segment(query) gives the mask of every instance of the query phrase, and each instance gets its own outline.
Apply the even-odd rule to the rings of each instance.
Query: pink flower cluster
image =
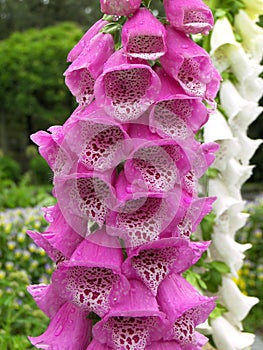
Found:
[[[210,116],[205,103],[212,105],[219,86],[220,76],[213,66],[209,55],[190,38],[189,33],[207,33],[213,25],[212,12],[200,1],[163,0],[169,24],[164,26],[146,7],[140,7],[142,1],[128,0],[101,0],[102,12],[116,16],[129,15],[121,31],[122,48],[115,51],[113,36],[102,29],[110,23],[103,19],[94,24],[70,52],[67,58],[71,63],[65,73],[65,81],[79,105],[63,126],[53,126],[46,132],[40,131],[31,136],[54,173],[54,194],[57,204],[44,210],[45,218],[50,224],[45,233],[29,231],[30,237],[44,249],[57,266],[50,283],[30,286],[29,290],[38,305],[51,320],[48,328],[41,336],[28,338],[34,346],[41,349],[78,350],[199,350],[206,343],[206,338],[195,330],[196,326],[205,321],[215,306],[214,298],[202,296],[182,277],[182,273],[196,263],[210,242],[191,242],[190,237],[202,219],[211,209],[214,198],[199,198],[198,193],[198,181],[213,161],[218,146],[213,143],[203,144],[197,141],[196,133]]]

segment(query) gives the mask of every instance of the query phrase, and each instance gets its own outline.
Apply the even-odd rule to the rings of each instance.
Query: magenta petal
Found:
[[[37,305],[49,318],[53,318],[60,308],[65,302],[65,298],[64,300],[54,289],[53,285],[37,284],[39,285],[30,285],[27,289],[34,299]]]
[[[66,171],[70,157],[60,146],[64,139],[63,128],[60,126],[56,126],[48,129],[49,132],[41,131],[36,132],[36,133],[31,135],[30,137],[34,143],[36,143],[39,147],[39,152],[46,161],[50,167],[52,171],[56,174]]]
[[[181,346],[175,341],[160,341],[156,342],[152,342],[151,345],[146,347],[145,350],[182,350]]]
[[[78,233],[85,237],[89,233],[88,224],[89,221],[96,222],[101,227],[102,227],[109,209],[114,207],[115,196],[114,189],[111,184],[111,179],[109,175],[100,173],[90,172],[78,173],[67,176],[58,176],[54,178],[55,187],[55,191],[59,206],[63,209],[63,215],[68,224]]]
[[[151,60],[155,60],[162,56],[166,51],[166,32],[164,27],[161,23],[147,8],[141,8],[131,17],[127,21],[124,25],[122,31],[122,43],[125,51],[128,56],[144,59]]]
[[[93,339],[86,349],[87,350],[113,350],[113,348],[108,346],[107,344],[103,344],[98,341],[95,339]]]
[[[74,156],[71,157],[81,164],[88,170],[105,171],[115,167],[129,154],[129,137],[123,127],[105,113],[102,109],[97,108],[91,113],[83,113],[73,122],[65,127],[66,136],[64,141]]]
[[[167,45],[168,49],[165,55],[160,58],[160,61],[166,73],[172,76],[181,86],[187,95],[192,96],[201,97],[210,100],[214,98],[219,88],[221,77],[214,67],[211,59],[208,53],[186,35],[173,29],[172,27],[168,26],[167,29]]]
[[[160,80],[157,75],[147,63],[142,64],[138,61],[134,61],[125,56],[123,50],[119,50],[114,53],[106,63],[102,75],[97,79],[94,87],[94,91],[97,104],[105,109],[106,113],[123,122],[136,119],[142,115],[154,101],[158,94],[161,86]]]
[[[117,304],[115,307],[112,307],[108,314],[93,327],[93,337],[102,343],[107,344],[115,349],[129,350],[131,345],[134,350],[141,350],[152,341],[161,339],[163,333],[167,328],[167,323],[165,319],[165,315],[159,311],[159,308],[155,298],[140,282],[135,280],[131,282],[131,287],[130,292],[125,298],[122,303]]]
[[[116,236],[116,235],[123,239],[127,247],[135,247],[142,244],[153,241],[158,239],[159,235],[171,222],[176,214],[180,200],[181,193],[179,188],[164,194],[156,193],[133,193],[129,191],[129,183],[120,180],[119,184],[121,184],[120,188],[116,188],[120,204],[115,210],[110,212],[106,220],[106,226],[107,232],[111,235]],[[119,179],[122,180],[123,176],[119,174]]]
[[[105,14],[121,16],[127,16],[133,13],[140,7],[142,0],[100,0],[101,10],[101,12],[105,13]]]
[[[197,255],[199,252],[199,259],[203,246],[196,247],[192,242],[193,246],[187,241],[185,239],[177,238],[167,238],[163,239],[160,239],[156,241],[142,245],[131,252],[123,264],[122,268],[124,273],[127,277],[140,279],[151,291],[156,296],[158,288],[162,281],[171,273],[181,273],[190,267],[197,260]]]
[[[189,283],[185,279],[179,275],[174,274],[168,276],[162,283],[159,287],[158,292],[157,299],[162,311],[167,315],[168,319],[172,322],[174,322],[187,312],[190,312],[193,318],[194,328],[199,324],[204,322],[215,306],[215,298],[213,297],[210,298],[202,295]]]
[[[187,34],[195,34],[199,33],[206,34],[212,29],[214,22],[212,13],[208,6],[206,6],[202,0],[164,0],[164,7],[168,21],[170,22],[170,24],[178,30],[183,32]]]
[[[78,57],[68,68],[64,73],[65,77],[65,82],[72,94],[75,96],[77,101],[80,105],[85,106],[91,102],[94,96],[94,83],[96,79],[102,72],[104,64],[107,60],[114,52],[114,44],[113,37],[109,34],[98,33],[91,40],[88,46],[86,46]]]
[[[46,331],[41,335],[37,337],[29,337],[30,342],[38,349],[66,350],[85,350],[91,338],[91,333],[92,321],[87,319],[86,315],[82,311],[78,310],[75,306],[69,303],[65,303],[59,310],[50,323]]]
[[[173,139],[177,139],[182,141],[192,136],[192,133],[196,133],[207,120],[208,118],[208,113],[207,109],[202,102],[201,98],[187,95],[179,85],[177,81],[168,76],[162,68],[157,68],[156,71],[162,83],[162,88],[158,97],[151,111],[150,118],[150,129],[156,132],[162,136],[167,135]]]
[[[99,33],[99,32],[108,22],[104,20],[101,19],[98,21],[91,27],[89,29],[82,37],[80,40],[73,48],[68,54],[67,59],[68,62],[72,62],[80,55],[84,48],[88,46],[89,45],[91,40],[95,35]]]

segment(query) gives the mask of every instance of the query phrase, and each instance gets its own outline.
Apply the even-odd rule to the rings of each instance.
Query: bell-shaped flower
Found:
[[[189,203],[185,203],[182,201],[174,219],[166,229],[161,235],[163,237],[167,236],[180,237],[185,239],[189,239],[192,233],[194,233],[204,216],[206,216],[212,209],[212,205],[216,198],[214,197],[204,197],[202,198],[195,198]],[[205,244],[204,251],[207,247]]]
[[[177,31],[170,26],[167,26],[167,53],[159,59],[166,73],[174,78],[181,86],[187,95],[204,98],[212,103],[216,95],[219,88],[221,78],[218,72],[215,68],[208,53],[185,34]]]
[[[178,83],[178,82],[171,78],[163,69],[159,67],[155,70],[161,80],[162,86],[161,90],[150,112],[150,128],[162,136],[164,134],[174,139],[177,139],[181,142],[189,142],[189,138],[192,137],[194,132],[195,134],[208,119],[208,111],[202,102],[202,99],[197,97],[191,97],[185,93]]]
[[[101,13],[102,12],[109,15],[123,16],[127,16],[133,13],[140,7],[142,0],[100,0],[101,9]]]
[[[233,325],[239,327],[240,323],[248,314],[250,310],[253,306],[259,302],[259,298],[244,295],[239,289],[235,283],[231,278],[223,276],[222,285],[219,289],[218,295],[220,300],[222,300],[228,311],[225,316],[231,323]]]
[[[198,260],[203,252],[198,245],[195,247],[196,243],[191,244],[183,238],[165,238],[159,240],[141,245],[129,253],[127,258],[123,264],[122,269],[123,273],[130,279],[140,279],[150,290],[156,297],[157,293],[158,287],[167,276],[172,273],[180,273],[192,266],[194,261]]]
[[[38,246],[42,247],[53,261],[57,263],[62,260],[71,258],[70,257],[77,246],[82,240],[84,238],[74,231],[72,227],[68,225],[57,203],[55,206],[46,209],[46,213],[48,210],[48,215],[52,217],[52,222],[48,227],[45,232],[41,233],[34,231],[27,231],[27,233],[34,241]]]
[[[127,55],[132,57],[150,60],[155,60],[162,56],[166,51],[166,31],[164,27],[161,23],[148,9],[144,8],[140,8],[134,15],[127,20],[122,29],[122,44],[125,51]]]
[[[231,187],[233,186],[237,188],[237,189],[241,189],[242,185],[251,177],[253,169],[253,165],[241,165],[239,161],[236,159],[232,158],[231,160],[230,158],[223,175],[222,173],[222,177],[227,184]]]
[[[88,238],[82,241],[73,254],[70,260],[61,263],[56,271],[52,274],[52,281],[53,287],[61,297],[77,306],[86,313],[93,312],[102,317],[111,309],[111,305],[119,303],[123,295],[128,293],[129,289],[129,283],[125,276],[121,274],[121,267],[123,260],[122,250],[119,242],[117,238],[108,236],[104,230],[98,230]]]
[[[88,31],[84,34],[78,43],[72,48],[68,54],[67,59],[68,62],[73,62],[82,52],[86,47],[90,45],[90,42],[96,34],[98,34],[103,27],[107,24],[108,24],[108,21],[101,19],[95,23],[95,24],[90,27]]]
[[[64,150],[61,147],[64,138],[63,127],[61,126],[53,126],[48,129],[48,132],[44,131],[39,131],[31,135],[30,137],[33,142],[39,146],[39,152],[41,156],[45,159],[50,168],[54,173],[55,175],[58,174],[69,171],[68,167],[71,160],[69,154]]]
[[[226,140],[233,139],[233,135],[231,131],[231,129],[224,116],[217,110],[215,113],[211,114],[210,118],[204,126],[204,141],[207,142],[217,142],[222,140]],[[218,152],[217,150],[216,159],[220,158],[221,144],[222,143],[219,143],[220,146]],[[215,166],[215,163],[212,165]]]
[[[194,349],[194,345],[198,344],[195,328],[198,324],[203,323],[208,317],[211,312],[215,307],[215,298],[204,296],[197,292],[191,284],[187,282],[184,278],[176,274],[172,274],[167,277],[160,285],[158,290],[157,299],[161,309],[167,316],[169,320],[173,325],[164,336],[164,340],[176,340],[182,347],[188,345],[190,349]]]
[[[106,225],[107,231],[110,235],[117,236],[124,240],[126,247],[135,247],[144,243],[150,242],[158,239],[159,235],[170,223],[176,214],[180,202],[181,190],[179,186],[175,187],[173,190],[166,193],[147,191],[133,192],[130,184],[125,177],[124,172],[120,173],[116,184],[117,204],[114,210],[110,211],[106,219]]]
[[[99,33],[91,39],[89,44],[83,49],[81,53],[67,69],[64,74],[65,76],[65,82],[71,92],[76,98],[77,102],[84,107],[92,101],[94,97],[94,85],[95,81],[102,72],[104,64],[113,53],[114,51],[114,44],[113,37],[109,34]]]
[[[153,142],[148,142],[134,149],[125,163],[124,168],[124,173],[127,179],[131,184],[131,190],[135,192],[143,189],[154,192],[167,192],[173,189],[177,184],[180,184],[181,180],[180,168],[177,167],[177,162],[181,161],[185,154],[180,146],[168,140],[160,140]]]
[[[236,127],[235,134],[236,138],[239,140],[240,146],[240,151],[238,154],[237,159],[239,159],[242,165],[247,166],[250,162],[250,160],[259,146],[261,145],[263,140],[261,139],[252,139],[247,136],[245,132],[243,132],[237,128]]]
[[[75,306],[70,303],[65,303],[59,310],[56,314],[52,319],[46,331],[42,335],[35,337],[29,337],[30,342],[38,349],[60,349],[75,350],[77,349],[82,350],[86,348],[90,341],[91,337],[92,321],[86,318],[86,314],[79,309]]]
[[[107,114],[111,115],[119,121],[124,122],[136,119],[142,115],[154,101],[158,95],[161,87],[160,79],[148,64],[144,61],[127,57],[123,49],[115,52],[105,64],[103,72],[96,81],[94,88],[94,91],[97,105],[104,108]]]
[[[91,171],[86,171],[64,176],[57,176],[54,181],[55,185],[54,187],[55,195],[57,199],[63,215],[68,224],[78,233],[84,237],[89,233],[89,221],[97,223],[101,228],[109,210],[115,206],[115,191],[112,185],[112,178],[111,174],[102,173],[98,173]]]
[[[82,164],[87,170],[94,170],[103,172],[115,167],[129,154],[130,148],[128,140],[129,138],[122,125],[121,125],[111,118],[100,108],[94,108],[94,111],[90,113],[90,107],[87,114],[83,112],[78,119],[64,127],[65,135],[63,146],[70,151],[72,159],[76,160],[78,164]]]
[[[160,312],[156,299],[140,281],[130,279],[131,287],[129,294],[124,297],[122,303],[117,304],[113,307],[109,311],[102,320],[97,323],[93,328],[93,335],[96,340],[111,347],[115,350],[141,350],[145,349],[147,345],[150,345],[152,341],[159,341],[167,327],[167,321],[164,313]]]
[[[231,350],[245,350],[250,348],[254,341],[256,335],[248,333],[241,332],[223,317],[222,316],[211,320],[211,323],[213,335],[213,339],[218,349]]]
[[[194,34],[201,33],[207,35],[212,28],[214,23],[212,11],[209,8],[202,0],[164,0],[164,8],[167,18],[170,23],[175,29],[183,32],[187,34]]]
[[[204,336],[201,334],[197,332],[195,332],[195,345],[187,343],[185,344],[180,344],[176,341],[175,340],[169,341],[164,341],[162,340],[157,342],[153,342],[149,347],[146,347],[146,350],[202,350],[204,345],[207,343],[208,339]]]
[[[244,10],[240,10],[235,17],[235,28],[242,38],[242,45],[245,49],[257,63],[260,63],[263,55],[263,47],[262,43],[263,39],[263,29],[259,26],[253,21],[252,21],[248,15]],[[262,6],[263,9],[263,3]]]
[[[242,266],[245,255],[244,253],[246,250],[251,248],[251,244],[242,244],[238,243],[229,235],[223,234],[215,228],[214,232],[212,235],[213,246],[214,246],[222,260],[228,265],[233,275],[236,277],[238,276],[237,273]]]

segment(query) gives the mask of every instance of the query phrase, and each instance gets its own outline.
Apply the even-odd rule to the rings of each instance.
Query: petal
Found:
[[[128,56],[142,58],[140,59],[155,60],[162,56],[166,51],[166,44],[165,42],[166,32],[164,27],[159,20],[154,17],[152,13],[146,8],[140,8],[134,15],[127,20],[122,29],[122,44],[125,51]]]
[[[193,41],[186,35],[175,30],[168,26],[167,29],[167,45],[168,49],[165,55],[160,58],[160,61],[165,71],[176,80],[177,80],[186,93],[190,96],[202,97],[211,100],[215,97],[218,90],[221,78],[219,74],[214,67],[210,58],[207,52]]]
[[[73,48],[68,54],[67,59],[68,62],[73,62],[81,53],[86,46],[88,46],[91,40],[95,35],[99,33],[99,32],[108,22],[102,19],[100,19],[91,27],[89,29],[83,36],[80,40]]]
[[[90,40],[89,45],[84,48],[79,56],[75,60],[68,68],[64,73],[65,77],[65,82],[71,92],[76,98],[77,102],[84,107],[92,101],[94,96],[94,84],[96,79],[102,72],[104,64],[107,60],[114,52],[114,44],[113,37],[109,34],[98,33]]]
[[[204,126],[204,141],[207,142],[211,142],[215,141],[228,139],[232,139],[233,137],[231,130],[226,120],[222,114],[217,110],[216,112],[210,115],[210,117],[207,122]],[[217,152],[220,152],[220,148],[219,151]]]
[[[182,350],[181,346],[175,341],[160,341],[156,342],[152,342],[151,345],[146,347],[145,350]]]
[[[65,303],[59,310],[51,321],[46,331],[41,335],[37,337],[29,337],[29,339],[36,348],[43,349],[61,350],[64,349],[70,350],[81,349],[85,349],[90,341],[91,337],[91,326],[92,328],[91,320],[88,320],[83,312],[79,310],[73,305],[69,303]]]
[[[184,278],[177,274],[172,274],[167,277],[160,285],[158,291],[157,299],[162,311],[166,314],[168,319],[173,323],[188,311],[191,315],[193,322],[195,328],[199,324],[204,322],[215,306],[215,298],[210,298],[206,296],[203,296],[197,292],[191,284],[187,282]]]
[[[96,222],[101,228],[105,220],[107,214],[110,208],[114,207],[114,196],[115,198],[114,190],[111,184],[111,179],[109,175],[100,173],[90,172],[86,172],[84,173],[78,173],[67,176],[57,176],[54,181],[55,185],[55,191],[59,206],[63,209],[63,215],[68,224],[77,232],[83,236],[85,236],[89,233],[88,224],[89,221]]]
[[[96,81],[94,88],[96,100],[97,104],[105,109],[106,112],[118,120],[123,122],[135,119],[142,115],[154,101],[158,94],[161,86],[160,80],[157,75],[148,64],[141,64],[140,61],[133,61],[126,56],[125,57],[122,49],[114,53],[104,66],[104,70],[101,76]]]
[[[225,304],[228,311],[226,314],[226,317],[231,318],[231,325],[238,325],[240,321],[242,321],[247,315],[252,307],[259,302],[259,299],[254,297],[250,297],[243,294],[232,279],[228,277],[223,277],[222,285],[219,289],[219,297]]]
[[[144,349],[146,345],[151,343],[151,341],[158,340],[161,338],[164,330],[167,326],[164,317],[165,315],[159,311],[159,308],[155,298],[140,282],[135,280],[131,282],[131,287],[130,292],[121,303],[112,308],[106,316],[94,326],[93,331],[94,338],[101,342],[107,344],[115,349],[122,350],[129,350],[131,345],[134,350],[140,350]]]
[[[133,250],[124,263],[122,269],[127,277],[140,279],[150,290],[156,297],[158,288],[161,282],[172,272],[179,273],[183,272],[191,266],[196,258],[196,252],[193,245],[192,247],[186,239],[176,238],[165,238],[139,246],[136,250]]]
[[[205,5],[203,1],[199,0],[164,0],[164,7],[168,21],[170,22],[170,24],[178,30],[183,32],[187,34],[194,34],[201,33],[206,35],[212,28],[214,23],[213,19],[213,15],[209,7]]]
[[[255,338],[254,334],[240,332],[234,327],[223,317],[219,317],[211,320],[211,322],[213,333],[213,339],[217,347],[217,348],[227,350],[244,350],[250,347],[253,343]]]
[[[103,172],[116,167],[124,159],[128,156],[130,149],[128,141],[129,137],[122,126],[109,117],[102,109],[96,108],[91,112],[83,113],[83,117],[70,124],[65,127],[65,134],[66,134],[64,142],[72,154],[72,158],[82,165],[88,170],[102,171]]]
[[[39,285],[32,285],[28,286],[27,290],[32,296],[37,305],[49,318],[53,318],[65,302],[65,298],[64,300],[54,289],[53,285],[37,284]]]

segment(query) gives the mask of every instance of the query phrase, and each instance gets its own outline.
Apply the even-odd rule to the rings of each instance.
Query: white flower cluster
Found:
[[[212,236],[211,259],[224,261],[231,268],[231,273],[224,277],[222,285],[219,291],[219,300],[229,311],[211,321],[211,330],[216,347],[221,350],[241,350],[250,349],[254,339],[254,334],[242,332],[242,321],[247,315],[252,307],[258,302],[258,298],[246,296],[240,291],[233,280],[243,264],[244,252],[252,246],[248,244],[240,244],[235,241],[235,235],[238,229],[244,226],[248,216],[243,212],[245,204],[241,194],[241,187],[251,175],[253,166],[249,165],[250,159],[263,140],[251,140],[247,135],[248,126],[258,117],[262,110],[258,103],[263,90],[263,81],[258,75],[263,71],[263,67],[260,63],[263,53],[263,29],[256,24],[259,14],[263,14],[263,1],[257,0],[244,1],[247,7],[236,15],[234,21],[234,26],[228,21],[227,17],[221,17],[216,21],[211,38],[211,54],[215,65],[224,78],[220,91],[220,103],[224,111],[225,115],[218,111],[211,116],[204,129],[204,136],[205,142],[215,141],[220,144],[220,149],[217,153],[217,157],[213,167],[218,170],[218,175],[208,181],[208,195],[218,197],[213,207],[216,217]],[[236,41],[237,34],[242,40]]]

